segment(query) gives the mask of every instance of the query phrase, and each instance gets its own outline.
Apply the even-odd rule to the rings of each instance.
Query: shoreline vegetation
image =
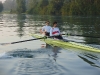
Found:
[[[19,13],[29,14],[44,15],[51,15],[66,16],[64,15],[69,16],[75,15],[78,16],[97,16],[99,15],[100,17],[100,0],[15,0],[13,3],[13,5],[16,5],[12,7],[12,9],[6,11],[5,9],[2,13],[9,13],[13,14],[17,13],[21,14]]]

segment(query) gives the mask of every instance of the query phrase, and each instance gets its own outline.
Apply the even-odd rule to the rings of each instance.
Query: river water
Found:
[[[67,48],[65,49],[48,45],[46,43],[39,40],[30,41],[22,42],[23,43],[8,44],[8,43],[20,41],[24,40],[33,39],[33,37],[29,35],[31,34],[29,33],[34,33],[39,32],[39,30],[44,24],[46,20],[49,20],[51,24],[51,26],[53,21],[57,21],[58,23],[58,25],[63,33],[73,34],[75,36],[72,36],[64,35],[63,37],[76,42],[80,42],[84,44],[92,46],[98,48],[100,48],[100,27],[99,29],[100,23],[100,17],[94,17],[88,16],[90,17],[82,16],[62,16],[64,17],[58,16],[47,16],[31,15],[27,15],[5,14],[1,14],[0,17],[0,60],[0,75],[99,75],[100,73],[100,53],[91,52],[82,50],[71,49]],[[91,36],[89,37],[83,37],[85,36]],[[76,36],[77,35],[83,35],[81,36]]]

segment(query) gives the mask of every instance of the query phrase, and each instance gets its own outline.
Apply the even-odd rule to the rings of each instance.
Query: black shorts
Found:
[[[62,39],[63,39],[61,35],[57,35],[59,36],[53,36],[53,38]]]
[[[50,36],[50,33],[49,32],[45,32],[46,37],[47,36]]]

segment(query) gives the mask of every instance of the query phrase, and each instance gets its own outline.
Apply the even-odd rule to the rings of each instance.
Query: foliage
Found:
[[[4,11],[3,10],[3,5],[1,1],[0,3],[0,12]]]
[[[26,11],[26,1],[24,0],[16,0],[17,4],[17,13],[25,13]]]
[[[27,12],[29,14],[33,14],[48,15],[100,15],[100,0],[16,0],[16,4],[17,2],[17,12],[20,13],[25,13]],[[10,0],[5,1],[7,2],[11,5],[9,2]],[[13,8],[9,9],[12,11]],[[15,0],[12,0],[14,1],[15,1]],[[7,6],[7,3],[6,4]]]
[[[33,7],[32,7],[29,8],[33,11],[28,12],[30,13],[35,12],[33,13],[37,14],[35,13],[40,14],[44,15],[42,14],[55,15],[100,15],[100,8],[99,10],[100,6],[100,0],[38,0],[36,4],[36,2],[31,3],[33,2],[30,3],[31,7],[32,5],[33,3]],[[32,1],[36,1],[37,0],[32,0]]]
[[[64,0],[51,0],[48,6],[48,13],[54,15],[60,15],[61,13],[61,9],[63,5]]]
[[[29,0],[28,3],[28,8],[27,13],[32,14],[33,14],[37,11],[35,9],[37,5],[37,0]]]
[[[67,1],[69,0],[65,0],[65,2],[62,8],[62,15],[100,15],[100,8],[99,10],[100,6],[100,0],[71,0]]]

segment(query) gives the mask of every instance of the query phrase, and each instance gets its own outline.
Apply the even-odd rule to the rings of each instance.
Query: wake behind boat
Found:
[[[61,40],[57,40],[50,38],[45,38],[43,39],[39,39],[42,41],[46,42],[48,44],[56,46],[63,48],[74,48],[88,51],[96,52],[100,52],[100,49],[89,46],[78,43],[74,42],[69,42],[71,41],[66,42]],[[39,34],[31,34],[31,36],[36,38],[40,38],[45,37],[43,35]]]

